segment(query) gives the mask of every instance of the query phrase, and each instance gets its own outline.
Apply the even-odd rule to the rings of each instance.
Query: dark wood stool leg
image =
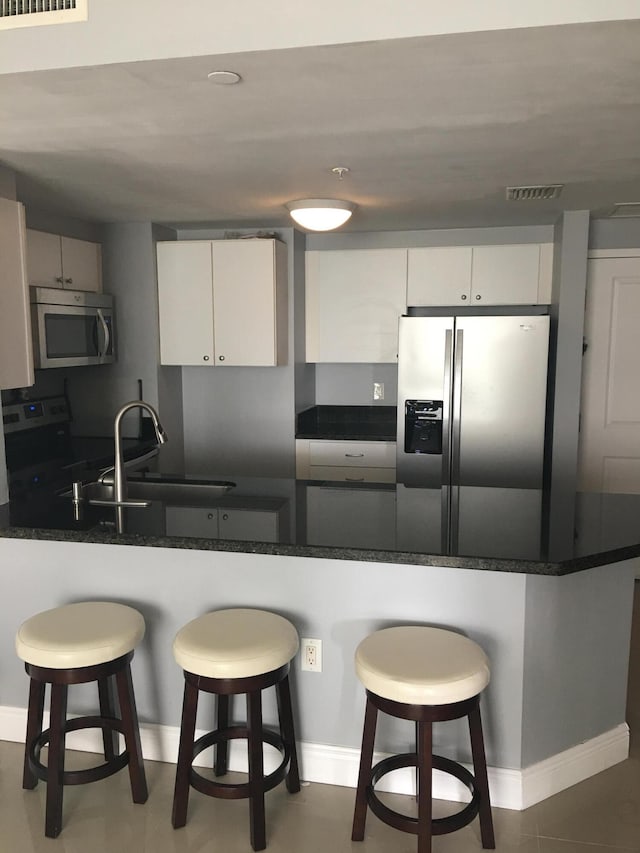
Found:
[[[116,718],[113,691],[113,683],[111,678],[108,677],[103,679],[98,679],[98,687],[100,714],[102,718]],[[118,752],[117,732],[104,728],[102,732],[104,757],[106,761],[113,760]]]
[[[261,690],[256,690],[247,693],[247,717],[249,777],[250,837],[252,848],[256,851],[265,849],[266,844],[264,786],[263,752],[262,733],[262,713]]]
[[[51,689],[50,718],[50,732],[47,771],[47,785],[45,831],[47,837],[55,838],[60,834],[62,827],[63,787],[65,736],[66,711],[67,703],[67,685],[61,684],[52,684]]]
[[[367,790],[370,780],[377,720],[377,709],[367,696],[359,770],[352,831],[351,841],[362,841],[364,837],[367,809]]]
[[[289,678],[287,676],[276,685],[276,691],[281,737],[290,750],[290,762],[286,780],[287,790],[291,793],[296,793],[300,791],[300,784],[297,754]]]
[[[418,853],[431,853],[432,847],[432,722],[418,722],[418,749],[417,753],[418,769]]]
[[[216,700],[217,709],[216,718],[216,725],[218,730],[228,728],[229,724],[230,710],[230,696],[218,693]],[[214,748],[215,755],[214,760],[214,772],[215,776],[222,776],[226,774],[228,769],[228,740],[224,740],[217,744]]]
[[[181,728],[172,813],[172,824],[175,829],[182,827],[186,824],[190,784],[190,773],[193,756],[193,751],[199,690],[186,680],[185,682]]]
[[[129,754],[129,760],[128,764],[133,803],[145,803],[148,797],[148,792],[145,773],[141,746],[138,720],[130,666],[128,663],[123,669],[116,673],[116,679],[120,709],[126,747]]]
[[[469,715],[469,726],[476,786],[480,795],[479,815],[482,844],[484,849],[495,849],[495,841],[490,800],[486,762],[479,701]]]
[[[35,789],[39,779],[30,767],[29,756],[32,745],[42,731],[43,714],[46,684],[31,678],[30,683],[29,698],[23,773],[23,789]]]

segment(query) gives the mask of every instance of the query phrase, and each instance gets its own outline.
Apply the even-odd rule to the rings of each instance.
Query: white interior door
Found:
[[[589,261],[585,326],[586,350],[583,367],[580,440],[579,447],[579,487],[585,491],[640,493],[640,256],[621,258],[600,258]]]

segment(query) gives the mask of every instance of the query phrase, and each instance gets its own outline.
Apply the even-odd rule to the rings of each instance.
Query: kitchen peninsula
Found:
[[[449,554],[398,547],[406,521],[431,501],[403,504],[402,486],[222,477],[236,485],[204,506],[207,516],[233,509],[276,512],[279,520],[277,541],[249,541],[181,535],[177,526],[167,535],[167,506],[153,501],[144,530],[116,535],[104,513],[73,522],[71,498],[63,498],[48,527],[13,526],[9,509],[0,537],[3,578],[1,738],[22,738],[22,710],[26,702],[24,675],[11,651],[15,629],[29,614],[70,601],[97,598],[128,602],[143,611],[149,628],[145,642],[133,663],[146,757],[172,760],[181,694],[180,671],[173,664],[170,644],[180,625],[208,609],[242,605],[273,609],[294,621],[301,635],[323,641],[323,673],[294,673],[304,778],[347,785],[355,782],[363,706],[352,664],[354,648],[367,633],[387,625],[415,622],[462,630],[485,648],[492,662],[492,680],[484,706],[488,757],[494,804],[519,809],[625,758],[628,750],[628,730],[624,718],[633,585],[640,540],[637,530],[638,497],[579,495],[564,520],[544,521],[544,511],[520,522],[525,550],[509,554],[498,547],[509,531],[507,518],[500,516],[492,532],[498,556],[490,555],[484,522],[468,522],[483,534],[477,552]],[[367,492],[393,496],[395,539],[393,549],[353,547],[308,539],[309,510],[323,506],[312,497],[319,490],[329,491],[329,505],[341,492],[366,505]],[[435,737],[448,736],[446,754],[468,761],[463,732],[453,738],[451,727]],[[404,747],[410,734],[399,726],[385,730],[383,748]],[[528,523],[539,533],[534,554]],[[455,797],[457,792],[442,788],[437,795]],[[487,493],[468,505],[486,505]]]

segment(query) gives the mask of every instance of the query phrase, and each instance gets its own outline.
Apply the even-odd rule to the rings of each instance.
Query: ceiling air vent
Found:
[[[547,200],[559,198],[564,185],[560,184],[554,185],[542,185],[524,186],[506,187],[506,200],[512,200],[528,201],[531,200]]]
[[[610,217],[615,218],[623,218],[640,217],[640,202],[632,202],[628,203],[617,203],[609,214]]]
[[[57,24],[80,21],[86,21],[88,17],[88,0],[0,0],[0,29],[33,26],[45,24]]]

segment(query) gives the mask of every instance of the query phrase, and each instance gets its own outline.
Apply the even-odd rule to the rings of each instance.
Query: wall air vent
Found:
[[[86,21],[88,17],[88,0],[0,0],[0,29],[34,26],[45,24],[57,24],[81,21]]]
[[[610,217],[615,218],[623,218],[640,217],[640,202],[632,202],[628,203],[617,203],[609,214]]]
[[[506,199],[515,201],[544,200],[555,199],[559,197],[564,186],[560,184],[554,185],[515,186],[506,188]]]

